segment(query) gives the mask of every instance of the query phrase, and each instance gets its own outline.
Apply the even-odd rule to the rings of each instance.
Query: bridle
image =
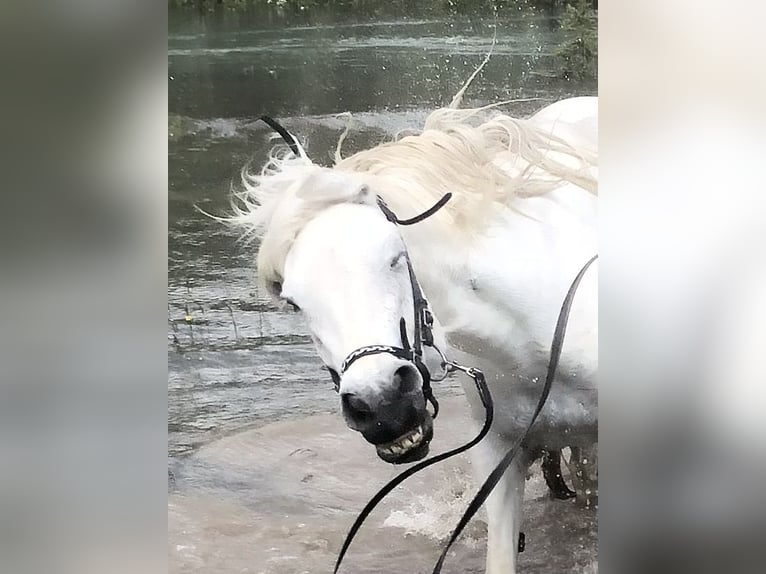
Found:
[[[433,418],[437,417],[439,410],[439,404],[432,392],[431,384],[432,376],[423,361],[423,346],[432,347],[437,351],[446,367],[446,362],[442,353],[435,345],[433,335],[433,316],[414,271],[408,252],[405,248],[404,257],[406,262],[412,294],[413,308],[413,340],[411,345],[408,339],[406,320],[402,317],[399,324],[402,347],[383,345],[369,345],[355,349],[345,358],[340,368],[341,377],[358,359],[379,354],[389,354],[413,364],[421,375],[422,381],[422,390],[424,397],[434,408]],[[407,220],[401,220],[391,211],[382,198],[377,197],[377,205],[387,219],[395,225],[411,225],[419,222],[434,214],[449,201],[452,193],[447,193],[430,209],[415,217]],[[339,389],[340,377],[333,377],[337,392]]]
[[[464,366],[448,359],[436,345],[433,336],[433,316],[414,271],[408,252],[405,250],[404,255],[407,265],[412,290],[414,314],[413,323],[413,342],[411,346],[408,340],[405,318],[400,318],[400,332],[402,347],[379,345],[363,346],[351,352],[342,363],[341,375],[356,361],[367,356],[386,353],[411,362],[419,371],[423,381],[422,388],[424,396],[434,407],[433,419],[438,415],[439,405],[432,392],[431,381],[441,381],[451,373],[457,371],[464,373],[473,379],[485,410],[485,422],[477,436],[465,445],[424,460],[403,471],[378,491],[362,510],[349,530],[336,562],[334,573],[338,572],[343,559],[353,539],[367,517],[381,500],[397,486],[409,477],[423,469],[468,450],[480,442],[490,430],[494,413],[493,401],[483,373],[478,369]],[[399,219],[379,196],[376,204],[389,221],[397,225],[409,225],[417,223],[432,215],[447,203],[451,197],[451,193],[447,193],[432,207],[418,216],[405,220]],[[438,377],[434,377],[423,362],[423,350],[425,346],[430,347],[438,353],[443,371]],[[335,372],[333,379],[338,391],[340,378]]]
[[[414,316],[413,346],[408,342],[405,318],[400,318],[400,328],[402,347],[375,345],[361,347],[351,352],[343,362],[341,369],[342,374],[357,360],[367,356],[386,353],[411,362],[416,366],[423,379],[423,395],[434,407],[434,419],[438,413],[438,402],[433,395],[430,382],[442,380],[451,372],[461,371],[473,379],[485,410],[485,422],[477,436],[465,445],[433,457],[414,465],[398,475],[377,492],[362,510],[349,531],[337,559],[334,570],[336,574],[348,549],[356,534],[372,510],[397,486],[409,477],[425,468],[468,450],[483,440],[491,427],[494,414],[493,401],[483,373],[479,369],[466,367],[447,359],[433,341],[433,317],[415,274],[408,252],[404,250],[413,294]],[[570,287],[561,309],[554,334],[549,363],[544,386],[533,415],[524,432],[493,471],[470,504],[444,548],[432,574],[438,574],[449,549],[495,487],[521,448],[546,401],[556,373],[571,305],[579,283],[587,270],[598,256],[594,256],[583,266]],[[449,201],[452,194],[448,193],[426,212],[409,220],[400,220],[388,207],[382,199],[378,197],[378,206],[389,221],[398,225],[407,225],[422,221],[434,213]],[[443,372],[439,378],[434,378],[421,359],[424,345],[432,348],[440,355]],[[521,552],[525,544],[524,534],[520,533],[518,547]]]
[[[357,361],[365,357],[380,354],[389,354],[413,364],[421,374],[423,397],[433,405],[433,419],[439,414],[439,404],[433,394],[430,382],[444,380],[451,372],[462,372],[473,379],[485,410],[485,421],[479,433],[468,443],[415,464],[396,476],[377,492],[362,510],[351,527],[340,551],[334,569],[336,574],[351,543],[367,517],[384,497],[410,476],[432,465],[468,450],[480,442],[490,430],[494,415],[494,404],[484,375],[479,369],[464,366],[447,359],[440,349],[435,345],[433,335],[433,316],[416,276],[408,253],[405,248],[404,256],[406,260],[413,297],[413,340],[411,345],[408,339],[405,317],[400,318],[401,347],[375,344],[361,347],[351,352],[341,364],[340,373],[327,366],[336,388],[339,392],[341,376]],[[583,277],[598,255],[594,255],[583,266],[573,281],[563,301],[555,327],[544,385],[532,416],[525,430],[488,477],[472,500],[442,551],[432,574],[439,574],[447,553],[467,525],[489,496],[522,447],[547,400],[556,372],[561,353],[571,306],[578,287]],[[447,193],[433,206],[421,214],[406,220],[399,219],[380,197],[376,198],[378,207],[389,221],[396,225],[411,225],[422,221],[434,214],[450,200],[452,193]],[[443,371],[438,378],[433,377],[423,361],[423,346],[432,347],[439,354]],[[296,155],[300,155],[297,140],[279,124],[267,115],[260,118],[276,131]],[[518,543],[520,552],[524,546],[524,536],[521,532]]]

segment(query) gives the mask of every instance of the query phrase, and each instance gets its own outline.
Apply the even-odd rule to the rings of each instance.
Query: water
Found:
[[[306,17],[290,28],[279,17],[229,14],[201,17],[193,12],[171,12],[169,46],[169,291],[168,295],[170,527],[171,563],[173,570],[289,572],[324,571],[354,513],[391,472],[358,437],[343,428],[329,376],[321,367],[298,315],[278,308],[258,289],[254,274],[254,247],[244,247],[226,227],[202,215],[194,206],[215,214],[226,212],[230,187],[248,160],[260,166],[270,146],[270,130],[256,118],[265,113],[276,117],[305,142],[312,159],[325,165],[347,120],[335,114],[351,111],[354,128],[344,147],[345,154],[383,142],[402,129],[418,128],[429,111],[448,102],[490,48],[496,23],[492,18],[464,20],[432,17],[391,20],[356,20],[324,13],[319,24]],[[498,22],[494,55],[465,98],[466,106],[516,98],[508,113],[524,115],[562,97],[596,93],[595,81],[577,83],[560,79],[556,48],[564,39],[553,18],[521,13],[518,18]],[[399,572],[425,571],[447,524],[465,501],[454,492],[470,486],[468,465],[440,474],[435,494],[421,482],[382,513],[376,525],[394,534],[386,542],[372,534],[359,544],[368,552],[351,572],[377,572],[401,559]],[[592,568],[595,557],[595,516],[572,511],[569,503],[548,503],[542,487],[528,510],[543,530],[561,530],[551,550],[532,545],[524,557],[532,571],[557,572],[577,554],[578,572]],[[457,551],[460,555],[451,572],[481,572],[483,553],[481,525]],[[430,516],[422,497],[433,496],[446,515]],[[456,381],[441,384],[438,391],[442,398],[461,394]],[[454,417],[464,416],[456,398]],[[541,545],[550,534],[535,535]]]
[[[204,446],[174,473],[174,487],[169,496],[169,571],[181,573],[192,571],[280,574],[329,573],[348,528],[373,491],[401,470],[378,461],[371,446],[346,429],[338,415],[321,415],[304,418],[294,418],[233,435]],[[465,458],[420,473],[395,490],[370,517],[346,556],[346,573],[429,573],[439,553],[439,543],[452,529],[477,488]],[[538,468],[526,487],[525,510],[527,549],[520,557],[521,572],[541,574],[568,572],[594,573],[596,562],[596,511],[577,508],[573,502],[550,501]],[[486,523],[481,514],[468,528],[451,553],[443,571],[448,574],[483,573]],[[463,400],[457,397],[443,400],[434,447],[439,451],[463,444],[473,432]]]

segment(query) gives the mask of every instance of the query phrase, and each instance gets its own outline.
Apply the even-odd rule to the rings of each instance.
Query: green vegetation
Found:
[[[571,39],[559,49],[558,54],[562,61],[562,70],[565,77],[577,80],[595,78],[597,74],[597,53],[598,49],[597,34],[597,13],[588,0],[578,0],[574,3],[567,5],[561,23],[562,29],[571,35]]]
[[[271,7],[298,12],[324,8],[332,8],[340,10],[357,10],[368,13],[388,8],[400,11],[416,11],[421,12],[427,9],[449,13],[475,13],[480,12],[491,13],[496,9],[499,13],[522,9],[530,6],[543,9],[553,9],[568,5],[580,0],[168,0],[171,7],[193,7],[205,11],[214,11],[217,7],[240,10],[256,7],[264,8]],[[590,5],[596,5],[596,0],[585,0]]]

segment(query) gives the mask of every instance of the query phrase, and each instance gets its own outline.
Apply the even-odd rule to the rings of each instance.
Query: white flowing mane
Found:
[[[242,173],[243,190],[234,194],[234,215],[227,221],[244,228],[246,236],[260,240],[258,259],[258,276],[267,286],[282,281],[284,261],[297,235],[316,214],[332,205],[346,202],[375,204],[377,194],[404,220],[430,207],[448,191],[453,197],[428,223],[436,232],[472,234],[501,205],[513,207],[514,198],[543,195],[569,181],[596,195],[598,183],[591,170],[598,160],[595,152],[575,147],[529,122],[497,112],[487,118],[493,106],[471,109],[456,109],[452,106],[431,112],[421,134],[408,136],[355,154],[345,159],[340,158],[340,140],[333,167],[315,165],[302,153],[298,156],[288,151],[272,152],[266,165],[258,174],[245,168]]]

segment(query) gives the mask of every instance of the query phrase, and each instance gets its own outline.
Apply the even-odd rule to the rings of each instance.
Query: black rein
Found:
[[[534,412],[524,432],[491,473],[469,505],[447,543],[444,547],[432,574],[439,574],[448,551],[470,521],[489,496],[519,451],[530,432],[548,398],[555,376],[563,345],[568,320],[575,294],[582,279],[588,269],[599,255],[594,255],[581,269],[573,281],[564,299],[558,318],[554,332],[544,386]],[[523,545],[520,539],[519,546]]]

